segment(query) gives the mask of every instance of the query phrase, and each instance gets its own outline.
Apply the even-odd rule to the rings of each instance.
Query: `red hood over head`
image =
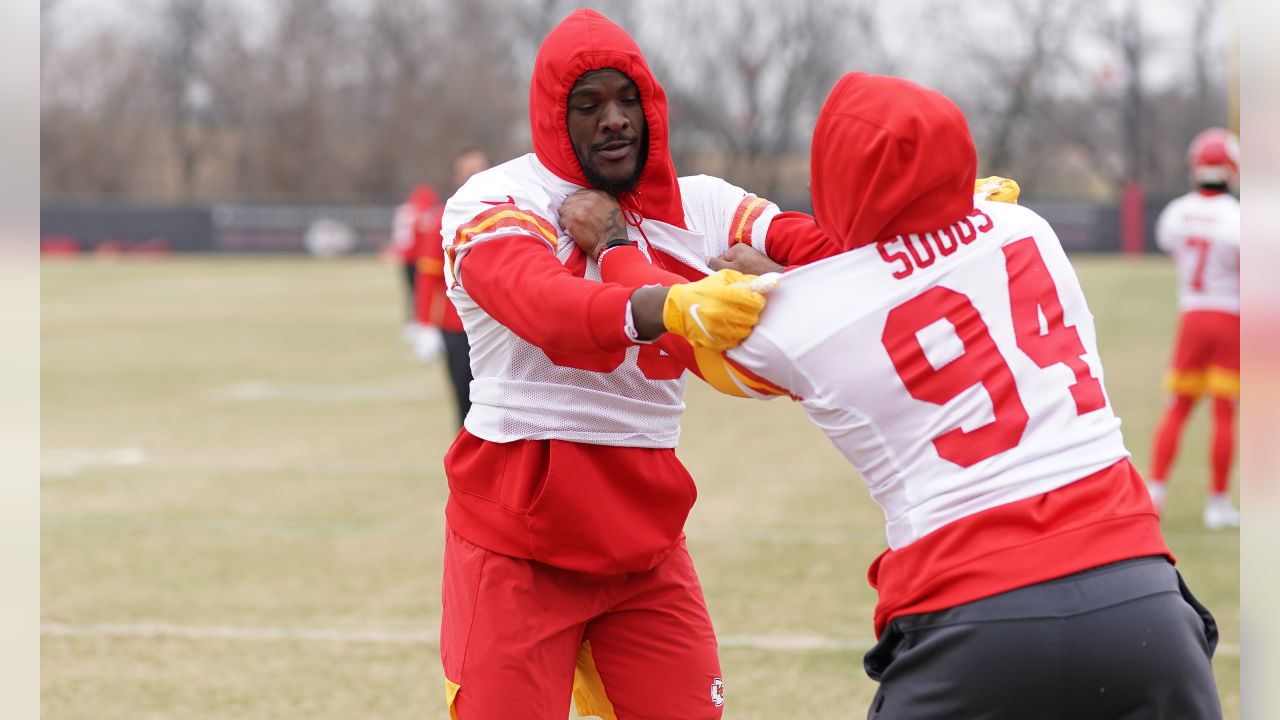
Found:
[[[432,207],[438,203],[438,195],[433,186],[425,184],[414,187],[406,202],[417,209],[424,209]]]
[[[589,186],[573,148],[567,126],[567,99],[572,86],[581,75],[589,71],[612,68],[628,76],[638,87],[646,120],[649,146],[645,166],[635,191],[620,199],[631,208],[638,206],[643,217],[684,227],[684,215],[674,167],[669,154],[666,98],[635,41],[620,27],[594,10],[582,9],[570,14],[553,29],[544,40],[536,56],[530,93],[530,120],[534,151],[540,161],[562,179],[583,186]]]
[[[811,189],[815,220],[824,233],[848,250],[888,237],[937,230],[958,221],[972,210],[977,161],[974,145],[964,115],[955,104],[939,93],[903,79],[849,72],[838,81],[822,107],[814,131],[811,153]]]

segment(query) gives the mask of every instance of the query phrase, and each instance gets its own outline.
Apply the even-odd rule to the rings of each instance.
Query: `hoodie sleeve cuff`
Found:
[[[600,289],[591,300],[588,312],[588,321],[594,339],[602,351],[610,352],[629,347],[634,343],[627,334],[626,329],[629,319],[631,289],[612,285],[608,285]]]

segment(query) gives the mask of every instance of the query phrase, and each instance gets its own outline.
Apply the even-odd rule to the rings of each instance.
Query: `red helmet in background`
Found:
[[[1239,144],[1235,135],[1223,128],[1210,128],[1199,133],[1192,142],[1188,151],[1188,160],[1191,170],[1191,176],[1196,185],[1233,184],[1238,180],[1239,166]]]

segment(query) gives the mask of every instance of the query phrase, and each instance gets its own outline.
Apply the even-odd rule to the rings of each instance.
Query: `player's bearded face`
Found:
[[[584,175],[591,185],[614,195],[634,189],[643,171],[648,151],[647,125],[639,91],[630,78],[615,69],[603,69],[584,73],[575,83],[568,96],[567,121],[570,138]]]

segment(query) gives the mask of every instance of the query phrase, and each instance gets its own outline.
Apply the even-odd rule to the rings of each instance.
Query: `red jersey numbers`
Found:
[[[1192,290],[1199,292],[1204,292],[1204,277],[1207,260],[1211,244],[1210,240],[1202,237],[1188,237],[1185,244],[1187,249],[1195,254],[1195,263],[1190,282]]]
[[[1083,357],[1086,352],[1076,327],[1064,325],[1064,312],[1057,289],[1033,239],[1028,236],[1003,247],[1008,272],[1011,310],[1018,347],[1041,368],[1063,363],[1074,372],[1076,382],[1069,387],[1079,415],[1102,409],[1107,402],[1100,381],[1093,377]]]
[[[684,372],[684,366],[675,358],[665,353],[655,344],[641,345],[637,358],[637,365],[646,378],[653,380],[678,380]],[[623,363],[626,357],[626,350],[592,355],[574,355],[552,351],[544,348],[543,351],[552,362],[559,366],[594,372],[608,373],[618,369]]]
[[[995,420],[972,431],[952,429],[934,438],[933,444],[941,457],[966,468],[1017,445],[1028,422],[1028,415],[1017,392],[1013,375],[977,311],[967,296],[949,289],[935,286],[890,311],[882,340],[908,392],[917,399],[943,405],[971,387],[981,384],[991,398]],[[949,322],[963,345],[963,353],[938,368],[932,365],[918,337],[919,331],[941,320]]]
[[[966,468],[1019,445],[1029,417],[1019,394],[1012,370],[968,295],[936,285],[889,311],[881,339],[903,384],[913,398],[943,406],[972,387],[981,385],[992,401],[994,420],[973,430],[950,429],[932,440],[940,457]],[[1075,373],[1076,382],[1069,387],[1079,415],[1104,408],[1106,403],[1100,382],[1092,376],[1083,358],[1086,352],[1076,328],[1065,325],[1063,308],[1057,289],[1033,239],[1028,236],[1004,247],[1009,284],[1010,307],[1017,345],[1040,369],[1063,363]],[[942,321],[949,323],[960,344],[958,355],[935,364],[927,355],[918,335],[926,328]]]

